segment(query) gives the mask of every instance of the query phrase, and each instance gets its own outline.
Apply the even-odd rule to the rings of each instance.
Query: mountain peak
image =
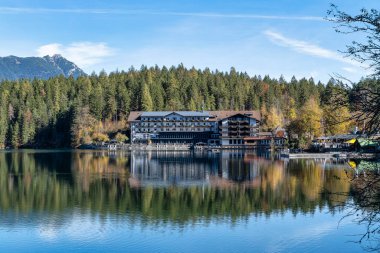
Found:
[[[47,55],[42,57],[20,57],[14,56],[0,57],[0,80],[14,80],[26,78],[27,79],[31,79],[35,78],[46,79],[59,75],[63,75],[66,77],[72,76],[76,78],[87,74],[75,64],[65,58],[59,54],[55,54],[51,56]]]
[[[52,55],[46,55],[42,57],[44,58],[49,58],[56,59],[65,58],[60,54],[56,54]]]

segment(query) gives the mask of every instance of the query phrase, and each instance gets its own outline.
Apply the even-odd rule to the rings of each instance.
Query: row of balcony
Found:
[[[170,127],[165,128],[161,127],[162,128],[150,129],[148,128],[136,129],[131,132],[136,133],[149,133],[166,132],[209,132],[211,131],[210,128],[168,128]]]
[[[189,118],[181,119],[167,119],[163,118],[157,119],[153,119],[147,118],[149,119],[141,119],[141,122],[195,122],[208,121],[208,119],[187,119]]]
[[[229,125],[231,126],[220,126],[219,129],[252,129],[257,127],[246,126],[238,125],[233,126]]]
[[[258,125],[241,124],[226,124],[224,125],[219,125],[220,128],[237,127],[258,127]]]
[[[231,129],[225,128],[227,129],[219,129],[220,132],[224,132],[228,133],[226,132],[246,131],[254,132],[258,132],[258,129],[256,128],[241,128]]]
[[[181,123],[177,124],[169,123],[161,123],[157,124],[149,123],[143,123],[137,124],[134,126],[139,127],[183,127],[181,126],[188,127],[196,127],[201,126],[208,127],[212,127],[214,126],[210,123],[206,123],[208,122],[204,123],[199,123],[201,124],[195,123]]]
[[[239,121],[235,120],[230,120],[229,119],[228,124],[249,124],[250,122],[246,120]]]
[[[226,133],[230,132],[228,133],[237,133],[235,132],[246,133],[255,132],[257,131],[243,130],[230,130],[227,132],[228,131],[221,131],[225,133],[228,132]]]

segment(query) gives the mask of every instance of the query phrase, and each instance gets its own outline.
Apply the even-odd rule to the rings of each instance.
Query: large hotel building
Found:
[[[148,112],[132,111],[128,118],[131,134],[130,139],[132,144],[139,143],[143,143],[172,144],[176,143],[181,144],[201,144],[226,146],[249,145],[260,145],[271,144],[268,142],[275,141],[278,145],[283,143],[283,138],[264,136],[259,132],[260,122],[261,120],[259,111],[156,111]]]

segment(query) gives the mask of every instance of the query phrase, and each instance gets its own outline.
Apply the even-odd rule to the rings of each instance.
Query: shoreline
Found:
[[[281,154],[282,157],[292,159],[303,159],[322,158],[328,158],[349,159],[375,159],[380,158],[380,153],[371,153],[351,152],[333,152],[329,153],[289,153]]]
[[[213,146],[207,146],[199,148],[193,147],[189,145],[140,145],[121,144],[111,147],[108,145],[84,145],[74,148],[54,148],[42,147],[44,148],[33,147],[14,149],[7,148],[0,151],[5,152],[15,152],[29,150],[34,150],[37,152],[60,152],[83,151],[101,151],[122,152],[145,151],[147,152],[152,151],[167,151],[171,152],[182,151],[208,152],[213,153],[219,153],[223,151],[258,151],[275,152],[279,154],[282,159],[330,159],[334,158],[341,159],[364,159],[362,160],[380,159],[380,153],[350,152],[341,151],[324,153],[309,152],[295,153],[289,153],[283,148],[276,148],[272,149],[268,147],[256,146]]]

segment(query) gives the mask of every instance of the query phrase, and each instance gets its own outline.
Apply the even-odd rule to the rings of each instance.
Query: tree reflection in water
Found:
[[[341,192],[336,189],[334,190],[331,189],[327,192],[333,196],[346,198],[350,197],[354,200],[349,202],[341,201],[340,205],[344,207],[349,211],[342,219],[352,219],[360,225],[364,225],[366,229],[364,233],[359,235],[355,235],[354,241],[360,243],[364,243],[363,246],[367,251],[380,251],[380,161],[376,160],[353,160],[348,162],[352,170],[348,170],[347,177],[350,178],[351,184],[350,191],[343,191]]]
[[[347,200],[347,196],[320,195],[321,189],[326,188],[333,192],[344,192],[350,190],[350,181],[336,179],[345,177],[344,164],[336,161],[296,160],[287,161],[271,159],[257,153],[248,153],[194,154],[190,152],[173,153],[122,153],[112,154],[105,152],[58,152],[20,151],[20,152],[0,152],[0,208],[2,212],[12,211],[21,214],[44,212],[55,213],[63,213],[74,209],[91,212],[95,214],[127,216],[132,220],[141,220],[148,223],[162,222],[183,224],[200,220],[222,219],[227,218],[234,220],[254,215],[269,215],[290,210],[294,213],[311,213],[326,206],[333,210],[336,204]]]

